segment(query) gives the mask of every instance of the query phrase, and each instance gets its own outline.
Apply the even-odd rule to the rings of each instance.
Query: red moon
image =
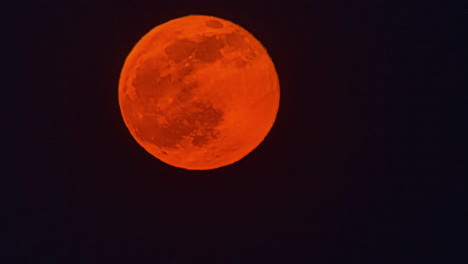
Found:
[[[280,91],[278,77],[273,63],[266,50],[256,38],[243,28],[229,21],[211,16],[191,15],[169,21],[154,28],[138,41],[127,57],[120,75],[118,96],[120,108],[125,124],[136,141],[148,152],[160,160],[172,166],[190,170],[206,170],[218,168],[237,162],[256,148],[264,139],[274,124],[279,107]]]

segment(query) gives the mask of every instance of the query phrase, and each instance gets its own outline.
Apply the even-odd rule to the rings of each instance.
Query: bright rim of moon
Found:
[[[229,21],[209,16],[191,15],[169,21],[154,28],[136,44],[126,59],[119,79],[119,104],[124,121],[131,134],[144,149],[161,161],[176,167],[192,170],[210,170],[231,164],[246,156],[260,144],[273,126],[279,107],[280,92],[278,76],[272,61],[262,44],[243,28]]]

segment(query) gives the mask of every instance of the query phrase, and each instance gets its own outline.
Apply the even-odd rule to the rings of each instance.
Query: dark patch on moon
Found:
[[[247,43],[240,33],[236,32],[231,32],[233,33],[224,34],[223,36],[226,41],[226,44],[237,49],[242,49],[248,48],[248,44]]]
[[[132,82],[133,87],[135,87],[136,92],[139,98],[146,97],[153,97],[157,95],[156,87],[163,87],[166,82],[166,85],[169,77],[167,77],[163,80],[160,79],[161,69],[160,64],[152,60],[147,60],[149,61],[142,62],[142,64],[135,69],[136,75]]]
[[[193,90],[198,86],[197,83],[193,82],[185,84],[185,83],[181,85],[180,89],[176,96],[176,101],[182,103],[188,102],[192,97],[193,99]]]
[[[191,40],[184,38],[185,39],[180,39],[175,41],[169,45],[165,48],[165,52],[169,59],[170,60],[175,61],[173,62],[178,63],[190,56],[197,48],[197,43]]]
[[[218,39],[215,36],[209,37],[204,36],[201,41],[197,42],[187,39],[183,39],[177,40],[169,45],[165,49],[165,53],[170,61],[177,63],[187,60],[191,61],[192,60],[199,61],[207,63],[211,63],[217,60],[222,58],[220,51],[225,45],[225,41]],[[193,58],[188,58],[193,54]]]
[[[219,50],[225,46],[225,42],[222,40],[218,39],[214,36],[211,37],[205,37],[201,42],[197,43],[197,48],[195,54],[195,58],[203,62],[205,62],[210,63],[222,58],[222,55]]]
[[[162,113],[156,113],[156,115],[162,115],[167,119],[167,124],[158,124],[153,116],[143,116],[136,126],[138,128],[137,135],[141,140],[157,145],[155,146],[171,149],[175,149],[180,142],[185,138],[190,138],[193,145],[198,147],[202,147],[218,137],[219,132],[216,128],[223,120],[224,112],[213,107],[210,103],[204,102],[193,102],[183,106],[180,111],[168,117]]]
[[[244,59],[240,58],[236,58],[234,61],[234,63],[235,67],[239,68],[243,68],[248,64]]]
[[[206,25],[207,26],[213,28],[219,29],[224,27],[224,25],[222,23],[217,20],[210,20],[205,23]]]
[[[215,36],[200,36],[201,39],[196,41],[191,39],[185,38],[176,40],[167,46],[164,50],[168,60],[180,65],[187,62],[192,63],[202,62],[203,63],[212,63],[223,58],[221,51],[226,46],[242,51],[244,54],[247,49],[246,60],[254,59],[256,55],[240,32],[235,31],[230,33],[214,35]],[[212,24],[219,21],[211,20]],[[238,63],[236,66],[240,66]],[[210,21],[205,22],[209,23]]]
[[[210,102],[193,101],[194,91],[199,85],[195,82],[189,82],[184,81],[184,77],[192,72],[192,67],[189,63],[177,68],[175,75],[160,76],[161,69],[159,60],[155,59],[151,59],[143,62],[136,70],[136,76],[132,83],[136,90],[138,95],[136,101],[125,105],[126,108],[134,108],[130,112],[134,114],[131,119],[135,122],[134,126],[136,135],[140,140],[148,142],[160,147],[171,149],[175,149],[180,142],[185,138],[189,138],[194,146],[202,147],[217,137],[219,133],[215,127],[222,122],[224,114],[223,111],[214,108]],[[160,98],[164,98],[164,93],[170,89],[175,89],[179,91],[175,94],[173,105],[180,107],[177,111],[170,114],[163,112],[156,107],[157,103]],[[164,123],[158,122],[158,117],[162,117],[165,121]]]
[[[139,98],[150,98],[152,97],[157,98],[164,94],[169,90],[176,89],[180,89],[187,85],[185,82],[185,77],[191,74],[194,70],[193,64],[177,65],[174,69],[174,74],[168,74],[164,76],[160,76],[163,69],[161,67],[161,60],[157,58],[152,58],[144,61],[135,69],[136,75],[132,82],[133,87],[134,87]]]

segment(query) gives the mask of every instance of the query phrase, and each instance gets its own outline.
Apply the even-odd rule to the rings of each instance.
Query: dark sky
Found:
[[[9,235],[5,252],[15,255],[3,263],[362,263],[462,263],[461,257],[466,255],[459,228],[462,222],[461,195],[465,188],[460,178],[451,177],[465,168],[459,161],[447,167],[443,165],[441,145],[437,139],[445,127],[439,124],[446,118],[438,111],[448,105],[440,96],[446,88],[460,85],[462,77],[461,57],[453,44],[461,41],[466,31],[460,24],[467,11],[452,4],[429,1],[307,1],[156,1],[89,1],[27,1],[3,8],[7,33],[2,57],[7,61],[4,88],[8,109],[5,121],[13,125],[4,128],[13,135],[4,138],[8,155],[6,173],[13,181],[7,184],[8,203],[14,210],[7,215]],[[146,152],[133,140],[122,119],[117,99],[118,79],[124,60],[136,42],[154,26],[187,14],[213,15],[235,22],[249,31],[263,43],[275,63],[281,85],[281,101],[276,123],[264,142],[252,153],[233,165],[210,171],[187,171],[164,164]]]

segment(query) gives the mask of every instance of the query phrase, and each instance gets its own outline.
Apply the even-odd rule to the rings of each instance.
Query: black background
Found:
[[[268,1],[90,1],[40,1],[11,4],[3,10],[7,32],[3,57],[7,63],[4,96],[7,105],[6,118],[12,135],[5,138],[8,166],[5,174],[14,179],[8,186],[8,203],[14,210],[6,215],[9,236],[5,236],[4,252],[15,254],[2,263],[441,263],[462,263],[461,257],[466,256],[461,230],[463,215],[460,199],[465,187],[456,175],[465,168],[459,161],[448,167],[442,163],[442,144],[437,139],[446,127],[439,123],[447,119],[438,110],[450,105],[441,98],[447,87],[459,86],[463,76],[462,57],[453,44],[461,42],[466,31],[461,21],[467,10],[448,3],[425,1]],[[117,95],[119,73],[125,59],[135,43],[154,26],[187,14],[213,15],[235,22],[249,31],[263,43],[275,63],[280,80],[281,100],[276,123],[263,143],[253,152],[236,164],[210,171],[187,171],[164,164],[146,152],[134,141],[121,118]],[[463,124],[455,115],[450,117]]]

